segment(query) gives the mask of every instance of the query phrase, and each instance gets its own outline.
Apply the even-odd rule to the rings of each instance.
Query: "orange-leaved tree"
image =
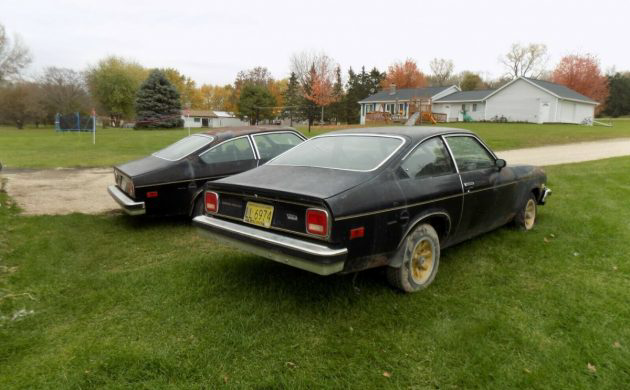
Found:
[[[556,83],[564,85],[586,96],[601,103],[605,101],[608,95],[608,86],[607,77],[603,75],[599,66],[599,62],[597,58],[591,54],[579,55],[575,54],[563,57],[552,73],[552,81]]]
[[[415,61],[409,58],[404,62],[397,62],[389,66],[385,79],[381,83],[381,87],[386,88],[393,84],[394,84],[399,88],[416,88],[425,87],[427,83],[425,75],[420,71]]]
[[[332,65],[332,61],[320,61],[317,63],[313,63],[309,71],[308,84],[304,86],[304,97],[312,102],[321,108],[321,121],[323,124],[324,116],[324,107],[336,102],[340,98],[335,91],[334,86],[334,79],[335,73]]]

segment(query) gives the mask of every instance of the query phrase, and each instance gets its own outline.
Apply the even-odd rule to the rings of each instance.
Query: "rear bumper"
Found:
[[[127,214],[132,215],[142,215],[146,213],[145,202],[137,202],[129,197],[115,185],[110,185],[108,188],[108,192],[112,197],[122,208]]]
[[[193,219],[193,223],[199,230],[201,234],[236,248],[285,264],[321,275],[328,275],[337,273],[343,270],[346,258],[348,252],[346,248],[335,248],[325,245],[291,237],[249,226],[206,216],[199,216]]]

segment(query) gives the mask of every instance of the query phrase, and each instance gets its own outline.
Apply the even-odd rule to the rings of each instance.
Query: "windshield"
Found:
[[[352,135],[341,135],[339,136],[323,136],[311,139],[277,157],[269,164],[276,165],[309,166],[327,168],[363,171],[370,171],[381,165],[403,144],[403,139],[384,136]]]
[[[153,153],[153,156],[171,161],[175,161],[187,156],[193,152],[212,142],[213,141],[213,137],[202,135],[193,135],[182,139],[179,141],[157,152]]]

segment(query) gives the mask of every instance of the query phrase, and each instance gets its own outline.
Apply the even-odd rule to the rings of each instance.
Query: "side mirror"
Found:
[[[497,159],[495,162],[495,166],[500,170],[504,168],[507,164],[505,160],[503,159]]]

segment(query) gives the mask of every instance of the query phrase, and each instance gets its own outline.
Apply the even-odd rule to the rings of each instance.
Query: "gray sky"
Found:
[[[479,72],[485,77],[498,77],[504,73],[497,59],[515,42],[538,42],[547,44],[550,55],[549,68],[553,67],[564,54],[591,53],[599,57],[603,71],[613,66],[618,70],[630,70],[630,51],[627,46],[630,0],[512,1],[409,1],[277,0],[255,1],[226,0],[222,1],[66,0],[55,1],[1,0],[0,5],[0,21],[11,34],[18,33],[31,50],[34,60],[27,74],[35,75],[45,66],[67,67],[80,70],[106,56],[112,54],[135,60],[147,67],[172,67],[191,77],[198,83],[224,84],[233,82],[238,71],[256,66],[266,66],[276,78],[288,77],[290,54],[305,50],[323,51],[340,64],[345,75],[349,66],[385,69],[394,61],[413,57],[425,73],[429,73],[429,61],[435,57],[453,59],[456,72],[467,70]]]

